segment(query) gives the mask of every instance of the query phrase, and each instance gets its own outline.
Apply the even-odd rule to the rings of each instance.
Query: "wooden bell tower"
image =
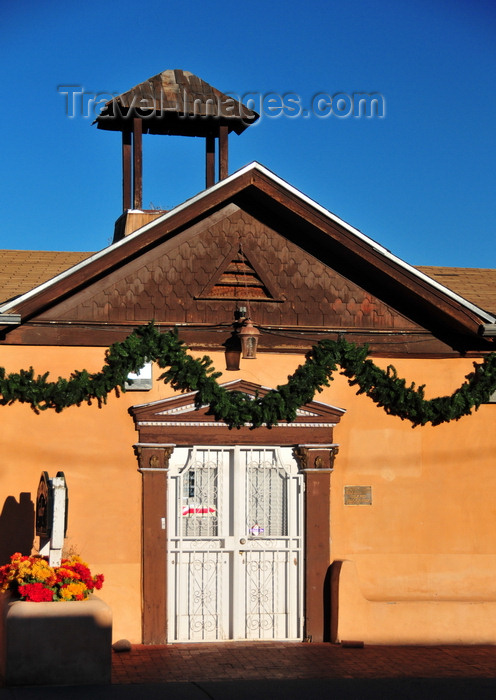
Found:
[[[218,153],[218,180],[224,179],[228,174],[228,134],[233,131],[239,134],[258,119],[259,115],[189,72],[175,69],[162,72],[108,102],[96,120],[99,129],[122,131],[123,210],[142,210],[142,134],[177,135],[206,138],[205,181],[207,189],[216,182],[216,144]]]

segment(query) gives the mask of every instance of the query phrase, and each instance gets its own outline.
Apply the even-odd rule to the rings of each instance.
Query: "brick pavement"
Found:
[[[130,652],[113,653],[112,684],[136,684],[186,681],[191,682],[227,680],[293,679],[452,678],[496,678],[496,646],[366,646],[362,648],[346,648],[339,645],[312,643],[233,642],[212,644],[183,644],[156,646],[133,645]]]

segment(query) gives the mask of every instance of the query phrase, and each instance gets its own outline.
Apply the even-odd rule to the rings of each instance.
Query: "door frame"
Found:
[[[168,543],[169,551],[168,572],[169,582],[168,611],[170,623],[167,632],[168,643],[191,642],[286,640],[295,641],[302,638],[304,549],[303,478],[291,447],[269,446],[209,446],[197,445],[192,447],[176,448],[171,458],[168,484]],[[250,535],[248,529],[250,469],[254,465],[270,464],[270,471],[262,470],[263,475],[276,474],[283,479],[270,480],[272,486],[280,486],[280,506],[284,505],[284,512],[276,506],[273,532],[268,530],[260,537]],[[205,532],[185,532],[183,528],[192,522],[181,516],[187,490],[194,503],[199,499],[191,491],[190,471],[205,463],[208,476],[203,482],[202,505],[210,504],[216,520],[200,518],[199,522],[205,526]],[[257,608],[258,595],[251,594],[263,590],[264,603]],[[265,516],[259,513],[250,523],[263,523]],[[276,502],[269,496],[263,509]],[[207,598],[205,609],[200,612],[202,598]],[[198,624],[190,627],[190,613]],[[257,637],[250,634],[255,629]],[[270,619],[275,625],[267,624]]]
[[[167,476],[170,456],[176,446],[208,445],[243,446],[257,445],[276,446],[291,446],[305,483],[304,500],[304,638],[314,641],[330,641],[330,590],[331,540],[330,503],[331,475],[339,446],[333,442],[333,429],[345,411],[322,402],[312,401],[300,408],[293,422],[282,422],[272,428],[264,426],[253,429],[248,426],[233,430],[207,413],[208,405],[199,409],[194,404],[194,392],[131,407],[130,411],[140,438],[134,447],[142,477],[142,640],[144,644],[167,644]],[[236,380],[223,385],[227,390],[242,391],[252,396],[265,394],[269,389],[244,380]]]

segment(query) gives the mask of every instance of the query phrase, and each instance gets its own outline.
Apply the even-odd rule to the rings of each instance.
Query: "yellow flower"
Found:
[[[84,599],[87,589],[85,585],[81,582],[74,581],[60,588],[60,597],[64,600],[80,600]]]
[[[46,584],[51,585],[55,582],[56,578],[53,570],[45,559],[32,557],[24,561],[16,562],[17,571],[13,568],[13,575],[12,580],[16,580],[18,584],[22,584],[32,580]]]

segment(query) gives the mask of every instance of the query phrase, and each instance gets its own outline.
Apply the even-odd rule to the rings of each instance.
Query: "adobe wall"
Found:
[[[493,620],[496,609],[496,531],[494,527],[496,478],[494,463],[496,436],[494,429],[495,405],[483,406],[475,415],[445,426],[413,428],[407,423],[387,415],[366,397],[357,395],[339,375],[329,388],[314,398],[348,410],[334,431],[334,441],[341,444],[331,481],[332,560],[342,561],[336,637],[377,643],[496,642]],[[114,637],[141,642],[141,478],[132,446],[138,439],[128,407],[173,395],[169,387],[155,381],[153,390],[108,397],[108,406],[74,407],[57,414],[52,411],[36,415],[29,407],[17,404],[1,408],[0,459],[0,551],[4,560],[29,538],[30,524],[41,470],[53,476],[62,469],[67,477],[70,498],[67,548],[77,551],[90,565],[94,573],[104,573],[106,582],[99,596],[113,607]],[[73,369],[99,370],[103,360],[103,349],[21,347],[3,346],[1,364],[10,372],[33,365],[37,371],[68,377]],[[471,360],[396,360],[391,362],[408,381],[425,384],[427,397],[453,392],[473,366]],[[268,386],[284,383],[302,357],[261,354],[256,361],[242,361],[240,372],[225,372],[223,381],[242,378]],[[345,505],[344,486],[370,486],[372,505]],[[222,353],[212,354],[216,368],[225,367]],[[390,361],[376,361],[385,367]],[[154,380],[160,372],[154,367]]]
[[[334,470],[331,499],[334,560],[343,561],[339,584],[337,639],[358,639],[372,643],[496,643],[493,621],[496,610],[495,578],[496,570],[496,533],[494,529],[496,474],[494,457],[496,442],[494,427],[496,405],[485,405],[472,415],[445,425],[414,428],[397,418],[389,417],[365,397],[356,397],[353,403],[342,404],[349,410],[334,434],[341,446]],[[402,377],[426,385],[426,398],[451,393],[472,369],[472,361],[453,360],[396,360],[392,362]],[[372,505],[345,505],[344,490],[345,485],[364,485],[372,487]]]

